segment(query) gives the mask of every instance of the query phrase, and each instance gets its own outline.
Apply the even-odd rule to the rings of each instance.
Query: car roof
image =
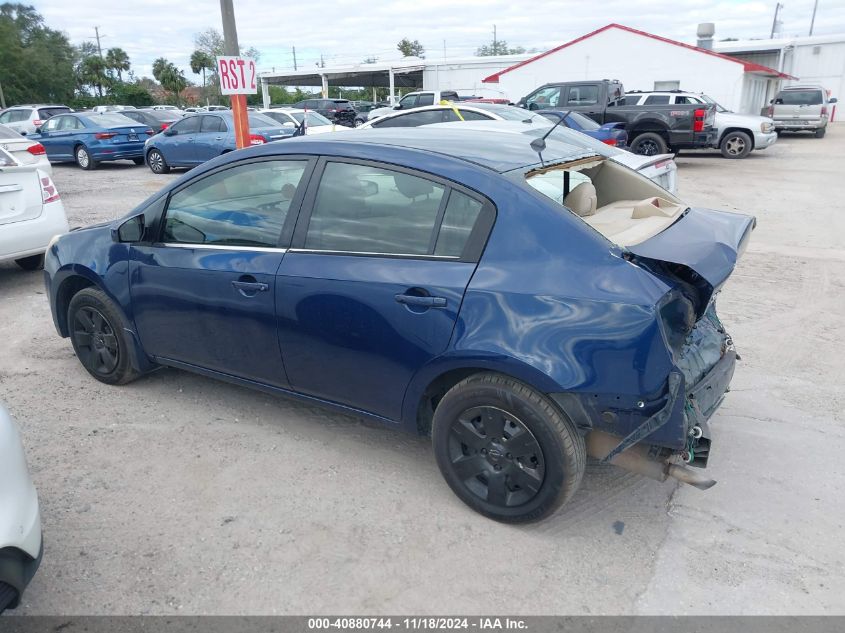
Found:
[[[393,147],[444,155],[502,173],[535,165],[541,162],[555,163],[598,154],[586,144],[567,137],[549,138],[541,156],[530,145],[531,141],[549,130],[552,124],[544,125],[532,125],[516,121],[488,121],[486,122],[447,123],[414,128],[359,129],[353,134],[339,133],[286,139],[283,143],[270,143],[259,147],[264,149],[258,153],[272,153],[280,150],[284,153],[310,152],[309,145],[316,145],[313,151],[331,155],[331,145],[345,150],[354,149],[354,145]]]

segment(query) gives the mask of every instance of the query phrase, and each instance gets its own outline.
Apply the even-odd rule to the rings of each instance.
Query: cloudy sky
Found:
[[[313,66],[322,53],[327,65],[359,62],[370,56],[384,60],[399,57],[394,45],[403,37],[419,40],[425,46],[428,58],[456,57],[472,55],[477,47],[491,41],[494,23],[499,37],[511,45],[544,50],[610,23],[615,22],[693,44],[698,22],[716,22],[716,38],[768,38],[776,2],[748,0],[717,0],[713,3],[697,0],[536,0],[532,3],[515,0],[275,0],[234,0],[241,46],[255,46],[261,53],[260,70],[293,68],[292,46],[296,47],[299,67]],[[187,68],[194,34],[209,27],[222,28],[218,0],[135,0],[129,3],[98,0],[29,0],[44,17],[49,27],[65,31],[75,44],[94,37],[94,27],[99,25],[103,48],[118,46],[127,50],[137,75],[149,75],[152,61],[162,55],[186,70],[187,77],[195,79]],[[808,35],[814,0],[783,0],[781,15],[784,35]],[[845,33],[845,0],[820,0],[813,34]]]

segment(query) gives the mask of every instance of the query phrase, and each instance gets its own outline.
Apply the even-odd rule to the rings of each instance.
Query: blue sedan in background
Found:
[[[563,124],[567,127],[590,136],[610,146],[622,148],[627,147],[628,137],[624,123],[617,122],[601,125],[587,116],[577,112],[569,112],[561,110],[541,110],[536,113],[554,122],[565,116]]]
[[[735,368],[736,349],[716,314],[714,298],[730,276],[754,226],[754,217],[689,207],[666,190],[611,159],[594,142],[521,121],[501,121],[483,130],[461,123],[454,127],[390,128],[300,138],[248,148],[216,158],[177,179],[117,221],[64,234],[51,243],[43,268],[56,331],[69,339],[82,366],[103,384],[125,384],[163,365],[314,403],[432,438],[435,457],[445,480],[462,501],[488,517],[507,522],[533,521],[551,513],[574,494],[584,473],[587,454],[663,481],[670,476],[705,489],[714,483],[683,464],[704,468],[711,448],[708,421],[723,400]]]
[[[154,133],[150,127],[116,113],[69,113],[51,117],[41,128],[39,134],[29,138],[37,139],[44,146],[48,159],[52,162],[75,161],[80,168],[87,170],[95,169],[100,162],[129,159],[140,165],[144,163],[144,142]]]
[[[146,142],[144,156],[149,167],[156,174],[168,173],[172,167],[194,167],[216,157],[236,149],[233,115],[231,111],[217,111],[186,116]],[[250,112],[248,116],[251,145],[259,145],[293,136],[296,132],[295,126],[282,126],[278,121],[258,113]]]

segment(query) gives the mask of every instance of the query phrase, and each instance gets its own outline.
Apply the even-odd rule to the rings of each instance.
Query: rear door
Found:
[[[131,245],[130,290],[136,326],[145,351],[172,364],[183,364],[283,388],[288,384],[279,349],[275,317],[275,275],[282,260],[302,196],[301,184],[314,160],[292,157],[283,159],[253,160],[228,166],[193,180],[171,194],[162,217],[151,230],[150,242]]]
[[[600,103],[600,93],[601,87],[596,84],[572,84],[566,89],[566,93],[562,102],[558,109],[576,111],[590,117],[598,122],[603,123],[604,103]]]
[[[477,195],[425,174],[377,163],[332,159],[320,163],[308,191],[291,248],[282,262],[275,284],[280,345],[292,388],[302,393],[368,411],[392,420],[399,420],[404,391],[417,370],[447,348],[467,284],[474,271],[495,216],[492,204]]]
[[[41,128],[40,137],[40,141],[45,148],[47,155],[50,160],[67,160],[73,158],[73,151],[71,135],[75,132],[76,121],[74,117],[59,115],[48,120]]]

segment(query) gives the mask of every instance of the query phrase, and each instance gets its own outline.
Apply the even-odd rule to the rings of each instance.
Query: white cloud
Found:
[[[511,45],[544,50],[613,22],[694,44],[697,23],[716,22],[716,38],[764,38],[769,36],[774,6],[755,0],[721,0],[712,5],[698,0],[608,0],[598,3],[593,0],[541,0],[531,3],[508,0],[432,0],[322,0],[318,2],[234,0],[240,44],[257,47],[262,53],[260,68],[293,68],[292,46],[296,46],[299,67],[313,66],[322,54],[327,64],[359,62],[372,55],[384,59],[397,58],[396,42],[403,37],[421,40],[431,57],[443,57],[444,43],[448,57],[472,55],[477,47],[492,40],[493,23],[497,25],[498,37]],[[209,27],[221,28],[220,8],[217,0],[139,0],[126,4],[88,0],[32,0],[50,27],[66,31],[75,44],[94,37],[94,25],[99,26],[103,49],[117,45],[127,50],[137,75],[149,75],[152,61],[162,55],[186,70],[186,75],[195,79],[188,68],[188,59],[193,49],[193,35]],[[781,14],[786,35],[807,35],[814,0],[787,0]],[[845,32],[845,0],[821,0],[815,24],[815,34]]]

